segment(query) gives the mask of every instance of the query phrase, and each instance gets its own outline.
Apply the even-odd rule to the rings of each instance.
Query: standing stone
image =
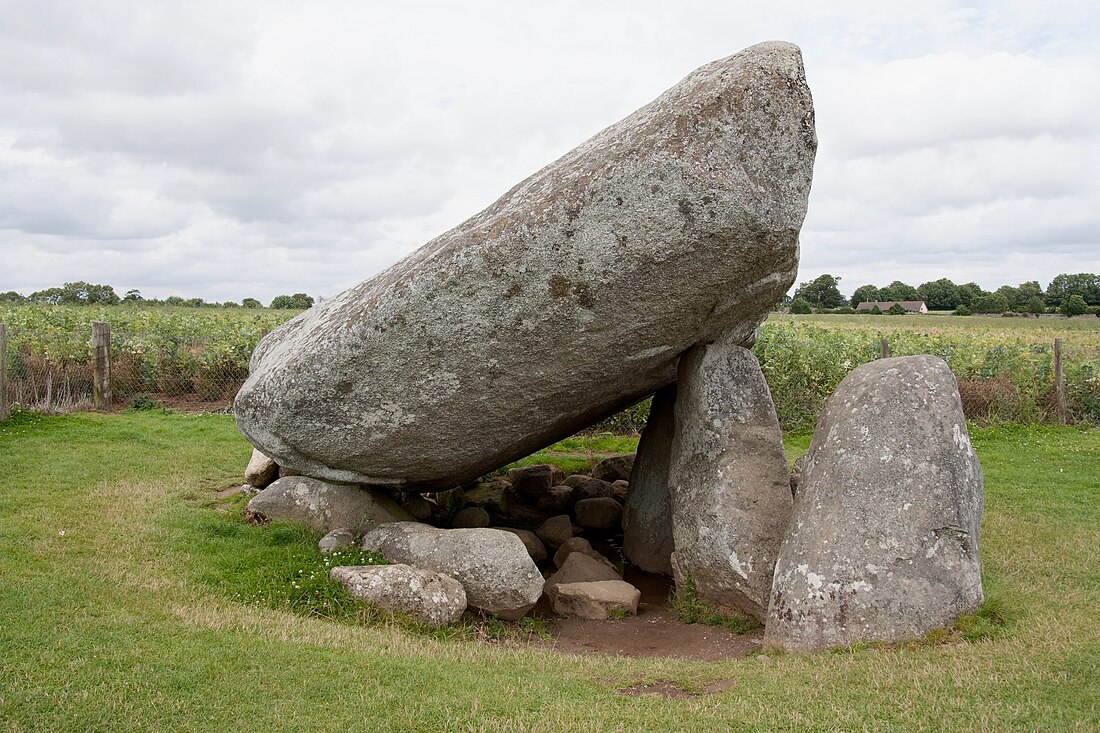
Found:
[[[334,529],[349,528],[358,535],[379,524],[412,520],[411,516],[387,495],[374,488],[336,484],[312,478],[296,476],[280,478],[250,500],[246,508],[246,514],[258,519],[285,521],[301,524],[316,532],[328,532]]]
[[[675,383],[658,391],[653,398],[647,423],[640,440],[622,520],[624,532],[623,551],[627,559],[637,567],[647,572],[672,575],[672,568],[670,560],[674,547],[672,531],[672,513],[669,486],[669,471],[673,438],[675,433],[675,415],[676,387]]]
[[[983,504],[983,479],[980,465],[970,443],[955,378],[946,363],[933,355],[880,359],[856,368],[844,379],[828,401],[816,427],[800,481],[790,533],[783,545],[776,571],[764,641],[795,653],[865,642],[891,642],[920,637],[928,631],[948,625],[960,615],[974,610],[982,601],[979,536]]]
[[[751,352],[726,339],[692,349],[681,361],[675,410],[677,430],[673,443],[670,476],[677,587],[682,590],[690,579],[702,600],[723,612],[748,614],[762,621],[766,617],[775,563],[791,517],[792,503],[788,470],[776,411],[758,362]]]
[[[343,585],[351,596],[386,610],[404,613],[432,627],[439,627],[458,622],[467,608],[467,599],[462,585],[455,579],[443,574],[402,564],[374,566],[337,566],[330,571],[330,577]]]
[[[694,345],[727,333],[732,343],[751,344],[758,325],[795,280],[799,230],[805,217],[817,142],[811,97],[797,46],[769,41],[702,67],[653,101],[515,186],[494,204],[372,278],[305,311],[265,337],[252,355],[249,378],[236,396],[234,410],[240,431],[260,450],[300,472],[333,480],[431,491],[464,484],[607,417],[674,381],[678,356]]]
[[[462,584],[470,607],[483,613],[496,615],[506,620],[515,620],[521,617],[536,603],[542,592],[544,580],[523,542],[515,534],[502,530],[485,528],[444,530],[413,522],[403,522],[381,526],[364,535],[361,549],[380,552],[388,562],[406,564],[451,576]]]

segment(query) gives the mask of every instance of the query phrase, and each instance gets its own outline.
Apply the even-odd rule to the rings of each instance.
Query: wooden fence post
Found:
[[[94,321],[92,325],[93,391],[93,404],[96,409],[109,409],[112,399],[110,382],[111,378],[111,364],[110,349],[111,335],[110,324],[106,322]]]
[[[1056,418],[1059,424],[1067,424],[1067,412],[1065,386],[1063,364],[1063,347],[1061,338],[1056,338],[1054,342],[1054,361],[1055,383]]]
[[[7,343],[8,345],[6,326],[4,323],[0,323],[0,420],[7,418],[9,414],[9,408],[7,392],[8,388],[7,357]]]
[[[890,357],[890,351],[889,344],[887,339],[883,338],[884,339],[880,339],[880,358],[884,359]]]

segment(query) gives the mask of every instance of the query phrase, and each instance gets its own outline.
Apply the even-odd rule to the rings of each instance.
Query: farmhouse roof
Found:
[[[920,312],[922,308],[926,308],[925,303],[922,299],[918,301],[869,301],[861,302],[857,305],[856,310],[869,310],[876,306],[883,311],[889,310],[893,305],[898,304],[902,306],[907,312]]]

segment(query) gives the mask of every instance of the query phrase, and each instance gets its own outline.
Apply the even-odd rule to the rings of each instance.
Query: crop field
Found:
[[[782,425],[788,430],[803,431],[811,428],[826,398],[851,368],[880,356],[880,340],[887,339],[891,356],[930,353],[946,359],[958,378],[967,416],[978,421],[1050,422],[1054,415],[1054,338],[1063,341],[1067,410],[1070,421],[1100,424],[1100,318],[1030,318],[911,316],[773,315],[763,326],[755,350],[770,385]],[[116,403],[123,407],[138,395],[149,395],[161,405],[195,401],[204,409],[226,407],[247,374],[248,357],[263,334],[294,316],[296,312],[261,309],[204,309],[136,306],[86,307],[42,306],[0,306],[0,321],[7,324],[9,336],[9,401],[36,409],[67,410],[90,406],[92,374],[88,346],[91,321],[102,320],[112,324],[112,385]],[[645,403],[604,424],[599,429],[640,430],[647,410]]]
[[[194,415],[156,411],[51,415],[19,410],[0,424],[0,728],[11,733],[125,731],[683,731],[1094,731],[1100,729],[1100,498],[1096,481],[1100,455],[1100,431],[1061,426],[996,426],[971,430],[987,481],[981,550],[986,601],[983,625],[890,648],[868,646],[810,655],[753,654],[719,661],[567,654],[550,649],[546,627],[469,621],[456,629],[432,632],[359,609],[326,579],[314,536],[281,524],[257,527],[242,521],[240,500],[222,492],[239,482],[250,450],[227,415]],[[590,455],[633,448],[635,438],[571,438],[538,456],[577,469]],[[789,459],[806,450],[806,435],[787,438]]]

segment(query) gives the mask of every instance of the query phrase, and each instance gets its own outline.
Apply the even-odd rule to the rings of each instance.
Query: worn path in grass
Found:
[[[153,414],[21,416],[0,424],[0,729],[11,731],[413,730],[568,731],[623,730],[1098,730],[1100,722],[1100,433],[1063,428],[975,430],[974,439],[987,475],[987,508],[982,552],[991,595],[1011,622],[983,641],[714,662],[570,656],[544,650],[419,634],[389,622],[365,627],[240,602],[233,596],[234,563],[298,553],[309,539],[247,527],[217,508],[214,492],[236,482],[249,452],[228,417]],[[679,697],[645,694],[661,690],[685,692]]]

